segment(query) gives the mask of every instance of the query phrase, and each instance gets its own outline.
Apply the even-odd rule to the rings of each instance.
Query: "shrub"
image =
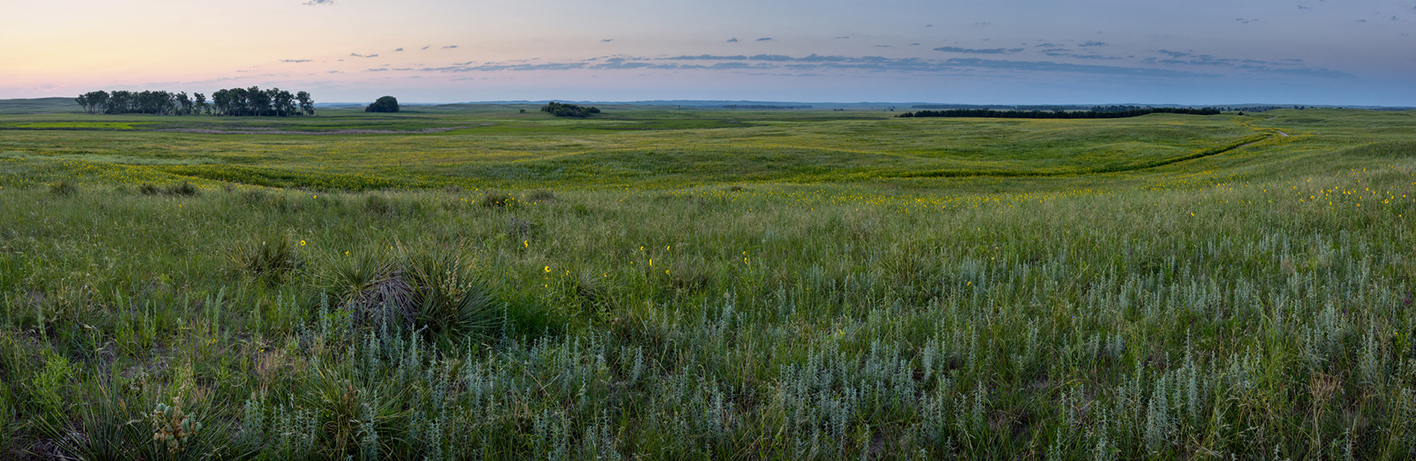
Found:
[[[155,195],[159,192],[159,188],[152,184],[148,183],[143,183],[145,184],[140,185],[138,189],[141,194],[146,195]]]

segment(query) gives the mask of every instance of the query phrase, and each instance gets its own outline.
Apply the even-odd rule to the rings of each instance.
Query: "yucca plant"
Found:
[[[303,262],[296,249],[298,245],[288,234],[263,238],[256,238],[239,241],[232,246],[228,253],[230,262],[236,272],[248,274],[254,278],[273,283],[280,283],[287,276],[302,266]]]
[[[325,265],[330,269],[320,277],[323,289],[330,290],[339,300],[341,306],[352,311],[355,324],[365,326],[373,326],[386,321],[399,326],[411,326],[417,308],[413,296],[413,289],[406,279],[405,274],[378,253],[362,253],[350,257],[338,258]]]
[[[415,255],[408,260],[407,272],[414,286],[414,301],[418,309],[415,319],[418,328],[426,328],[428,333],[446,338],[488,338],[501,321],[494,306],[494,300],[489,291],[475,279],[469,267],[457,252],[429,252]]]

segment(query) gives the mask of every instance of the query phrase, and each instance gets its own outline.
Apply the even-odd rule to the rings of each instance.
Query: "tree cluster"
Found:
[[[197,93],[190,97],[184,92],[172,93],[165,91],[148,91],[136,92],[117,90],[110,93],[105,91],[93,91],[79,96],[75,100],[87,113],[124,114],[135,113],[165,115],[179,115],[198,114],[209,110],[204,94]]]
[[[211,97],[217,115],[244,116],[269,116],[314,115],[314,103],[309,94],[303,91],[294,94],[277,88],[262,90],[256,86],[248,88],[238,88],[218,90]]]
[[[1119,106],[1104,108],[1097,106],[1091,110],[1081,111],[1067,111],[1059,110],[1047,111],[1035,110],[1031,111],[1013,110],[1005,111],[986,109],[924,110],[903,113],[897,116],[902,118],[919,117],[966,117],[989,118],[1063,119],[1091,119],[1132,117],[1157,113],[1185,114],[1190,115],[1216,115],[1222,112],[1216,108],[1187,108]]]
[[[294,94],[277,88],[264,90],[254,86],[249,88],[223,89],[213,93],[210,103],[203,93],[195,93],[189,97],[185,92],[150,91],[134,92],[122,90],[88,92],[74,99],[87,113],[122,114],[191,115],[239,115],[265,116],[314,115],[314,103],[309,93],[302,91]]]
[[[391,96],[382,96],[365,108],[365,112],[398,112],[400,109],[399,105],[395,97]]]
[[[602,111],[592,106],[588,107],[571,104],[567,104],[551,102],[541,108],[540,110],[559,117],[574,117],[585,118]]]

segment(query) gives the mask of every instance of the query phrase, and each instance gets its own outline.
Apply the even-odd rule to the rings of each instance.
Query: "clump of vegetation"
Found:
[[[527,197],[530,201],[537,202],[542,202],[555,200],[556,196],[552,191],[544,189],[538,189],[529,193]]]
[[[198,189],[188,182],[184,182],[180,184],[168,186],[164,191],[167,195],[182,196],[193,196],[198,194]]]
[[[503,209],[515,203],[517,199],[508,193],[497,191],[487,191],[479,203],[482,207],[487,208]]]
[[[551,114],[558,117],[569,117],[586,118],[594,114],[600,113],[600,110],[592,106],[583,106],[572,104],[568,104],[551,102],[541,108],[540,110]]]
[[[400,108],[396,98],[392,96],[382,96],[365,108],[365,112],[373,112],[392,113],[399,112]]]
[[[228,251],[228,259],[231,266],[235,271],[272,284],[278,284],[284,281],[286,277],[303,265],[303,261],[298,252],[298,247],[304,244],[303,240],[297,241],[288,235],[281,234],[262,238],[246,238],[233,243]]]
[[[49,192],[54,195],[71,195],[78,192],[78,186],[66,180],[54,183],[49,186]]]

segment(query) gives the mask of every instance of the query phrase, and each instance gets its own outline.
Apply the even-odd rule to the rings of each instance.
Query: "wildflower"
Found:
[[[549,266],[545,266],[544,271],[548,273],[550,272]]]
[[[305,246],[306,245],[306,241],[302,240],[301,239],[300,244],[301,246]]]

